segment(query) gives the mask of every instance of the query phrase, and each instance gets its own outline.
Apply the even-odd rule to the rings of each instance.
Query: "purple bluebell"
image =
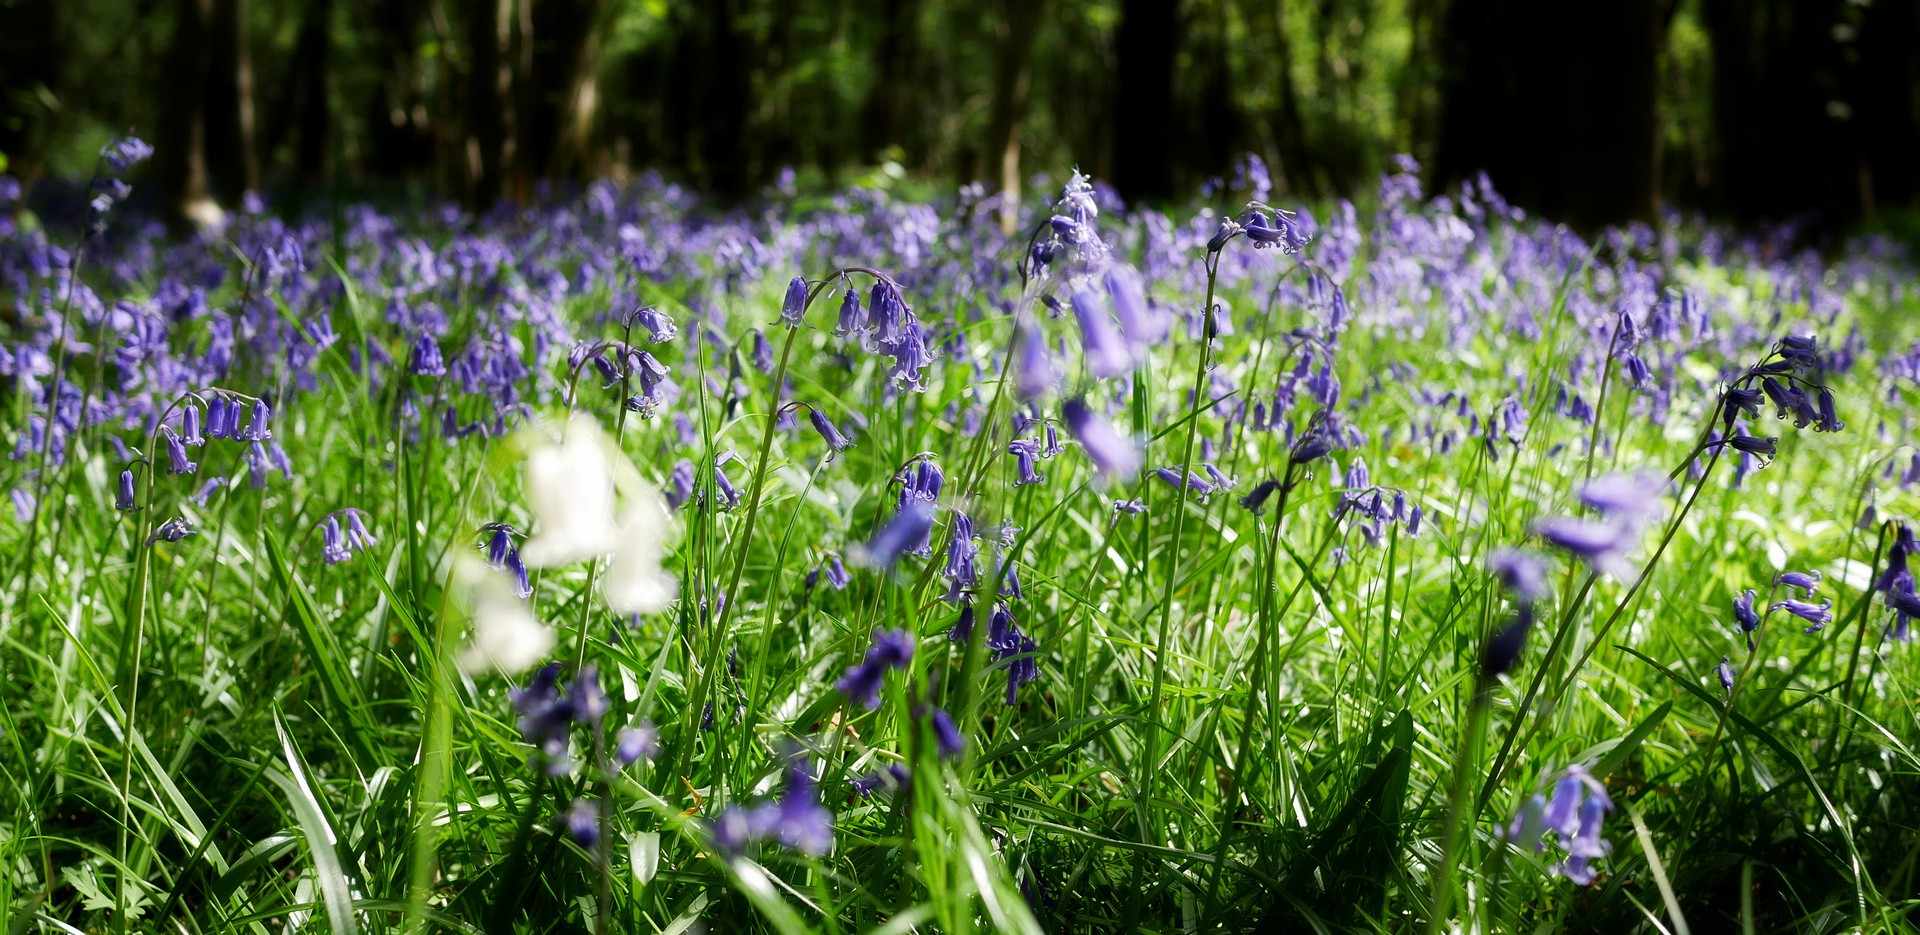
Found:
[[[412,344],[409,368],[414,375],[436,377],[444,375],[447,371],[441,349],[431,334],[422,333]]]
[[[198,533],[188,523],[185,519],[176,517],[165,521],[152,532],[145,543],[150,546],[157,542],[175,543]]]
[[[513,576],[516,594],[523,599],[530,597],[532,592],[527,569],[520,557],[513,540],[519,533],[513,526],[503,523],[489,523],[481,528],[488,534],[484,549],[489,566],[495,570]]]
[[[600,841],[599,810],[596,800],[577,796],[572,802],[565,816],[565,823],[570,837],[583,848],[594,849]]]
[[[641,759],[655,757],[660,753],[659,733],[657,728],[649,722],[644,722],[637,727],[627,727],[620,730],[616,740],[614,758],[622,766],[628,766]]]
[[[853,701],[870,710],[876,710],[880,704],[879,695],[887,670],[904,668],[911,659],[915,646],[914,638],[905,629],[875,631],[873,644],[860,664],[848,668],[834,687]]]
[[[1733,599],[1733,612],[1738,630],[1745,634],[1749,651],[1754,647],[1752,634],[1760,627],[1761,619],[1753,607],[1758,593],[1752,589],[1745,589]]]
[[[814,780],[799,757],[794,757],[786,767],[784,787],[777,801],[759,803],[751,807],[729,806],[708,828],[715,849],[731,855],[741,853],[750,843],[771,840],[807,856],[820,857],[832,850],[834,835],[834,815],[820,803]]]
[[[865,564],[884,570],[890,569],[904,553],[920,554],[919,549],[924,545],[930,546],[930,536],[934,512],[933,506],[925,500],[913,498],[902,504],[897,512],[856,555]]]
[[[1142,459],[1138,446],[1112,428],[1106,419],[1097,414],[1081,399],[1073,399],[1062,404],[1062,417],[1069,431],[1087,453],[1089,459],[1108,482],[1124,482],[1132,479],[1140,470]]]
[[[206,439],[203,433],[202,412],[198,404],[189,401],[183,408],[181,439],[182,443],[189,446],[204,446]]]
[[[1038,483],[1045,478],[1036,471],[1036,461],[1040,452],[1039,444],[1029,439],[1016,439],[1008,444],[1007,451],[1016,458],[1017,476],[1013,483],[1016,488]]]
[[[564,775],[572,768],[568,756],[569,730],[574,720],[574,712],[571,701],[558,687],[562,666],[560,662],[551,662],[536,671],[526,686],[513,689],[508,694],[517,717],[516,724],[524,741],[535,748],[529,759],[529,766],[542,769],[550,776]]]
[[[866,318],[858,292],[842,281],[843,298],[834,334],[859,334],[866,329]]]
[[[823,411],[809,406],[809,419],[814,429],[831,450],[837,452],[853,447],[853,443],[844,436]]]
[[[1794,598],[1788,598],[1770,605],[1769,610],[1783,610],[1808,622],[1811,625],[1805,628],[1805,632],[1812,633],[1821,631],[1832,618],[1832,602],[1830,598],[1818,604]]]
[[[1111,378],[1123,375],[1133,370],[1134,361],[1126,343],[1113,324],[1104,295],[1091,289],[1082,289],[1072,294],[1072,309],[1081,334],[1083,354],[1090,372],[1097,378]]]
[[[959,510],[954,510],[949,544],[943,574],[959,589],[971,588],[977,580],[976,557],[978,553],[973,522],[968,514]]]
[[[1778,437],[1768,436],[1764,437],[1745,434],[1736,434],[1727,440],[1731,447],[1740,452],[1770,458],[1776,457]]]
[[[678,332],[674,319],[649,305],[635,312],[632,317],[633,322],[647,329],[649,342],[662,343],[676,338]]]
[[[802,323],[809,296],[809,285],[804,278],[795,276],[789,283],[784,296],[781,312],[782,321],[791,326],[797,326]]]
[[[829,585],[835,590],[844,590],[850,582],[850,576],[840,555],[835,554],[830,556],[825,571],[825,577]]]
[[[322,555],[326,564],[331,565],[338,564],[346,561],[352,556],[345,544],[343,532],[336,516],[330,515],[324,519]]]
[[[162,426],[161,431],[168,461],[167,473],[171,475],[192,474],[196,472],[198,464],[190,460],[183,442],[170,426]]]
[[[1530,602],[1523,601],[1518,604],[1514,619],[1502,625],[1487,637],[1481,652],[1479,674],[1482,685],[1490,685],[1501,676],[1511,671],[1523,652],[1534,618]]]
[[[896,763],[862,776],[850,780],[852,791],[863,799],[869,798],[875,793],[883,790],[891,792],[905,788],[911,780],[911,773],[905,766]]]
[[[1817,405],[1818,417],[1815,422],[1815,431],[1828,432],[1837,432],[1845,429],[1845,423],[1837,419],[1832,392],[1823,386],[1817,393]]]
[[[273,439],[270,424],[271,411],[265,400],[255,400],[252,406],[250,418],[241,436],[245,440],[261,442]]]
[[[1716,675],[1725,692],[1730,696],[1735,683],[1736,670],[1731,666],[1729,656],[1723,655],[1721,661],[1714,669]]]
[[[677,510],[694,497],[696,485],[696,468],[690,459],[682,458],[675,463],[663,486],[663,494],[670,508]]]
[[[1257,515],[1262,513],[1265,503],[1273,494],[1281,489],[1282,485],[1278,480],[1269,478],[1256,485],[1249,493],[1240,499],[1240,505]]]
[[[1508,590],[1523,601],[1537,601],[1547,596],[1545,564],[1537,554],[1518,550],[1504,550],[1491,553],[1487,559],[1488,567]]]
[[[1032,400],[1039,399],[1059,384],[1060,376],[1047,349],[1045,340],[1038,328],[1024,324],[1016,330],[1014,341],[1017,349],[1014,370],[1015,387],[1021,399]]]
[[[975,624],[975,611],[971,600],[962,603],[954,625],[948,631],[948,639],[952,642],[965,644],[970,638]]]
[[[114,504],[115,509],[124,512],[133,512],[139,509],[136,498],[134,473],[130,468],[119,473]]]
[[[1823,575],[1819,570],[1808,572],[1798,572],[1790,571],[1784,572],[1777,576],[1774,583],[1778,585],[1783,585],[1798,589],[1802,592],[1802,596],[1810,598],[1814,595],[1823,579]]]
[[[940,708],[932,708],[929,714],[929,722],[933,730],[939,759],[948,760],[958,757],[964,750],[965,744],[964,738],[948,712]]]
[[[724,466],[735,457],[735,453],[729,450],[716,457],[713,468],[714,493],[715,505],[723,511],[733,509],[738,506],[741,500],[740,494],[725,471]]]
[[[114,140],[100,151],[100,156],[114,173],[123,174],[136,165],[150,158],[154,152],[153,147],[136,137],[130,136]]]

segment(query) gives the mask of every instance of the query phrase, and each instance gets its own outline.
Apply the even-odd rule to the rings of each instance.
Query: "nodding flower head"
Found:
[[[358,552],[362,552],[377,541],[366,529],[358,509],[348,508],[327,515],[322,522],[322,555],[326,564],[333,565],[345,562]],[[345,521],[344,531],[341,519],[344,515]]]
[[[1776,577],[1775,584],[1791,587],[1803,592],[1802,596],[1810,598],[1814,596],[1823,578],[1822,573],[1816,570],[1809,572],[1798,572],[1790,571],[1784,572]]]
[[[1528,801],[1501,835],[1516,845],[1542,853],[1550,839],[1566,851],[1567,859],[1551,867],[1553,871],[1578,885],[1589,885],[1597,875],[1590,862],[1610,852],[1610,844],[1601,837],[1603,818],[1614,806],[1603,785],[1584,768],[1576,764],[1561,774],[1553,784],[1551,795],[1537,794]]]
[[[853,447],[853,443],[838,429],[825,413],[816,408],[809,407],[809,420],[815,430],[832,451],[838,452]]]
[[[1547,593],[1545,564],[1537,554],[1520,550],[1503,550],[1491,553],[1487,559],[1488,566],[1502,584],[1518,601],[1531,602],[1543,599]]]
[[[1062,416],[1069,432],[1081,445],[1094,465],[1108,482],[1124,482],[1133,478],[1141,469],[1142,459],[1138,446],[1130,439],[1117,432],[1105,418],[1096,413],[1081,399],[1074,399],[1062,404]]]
[[[446,374],[446,368],[440,347],[432,335],[423,333],[414,341],[411,352],[410,369],[414,375],[436,377]]]
[[[932,502],[915,497],[906,500],[895,515],[875,535],[865,546],[853,554],[857,561],[883,570],[890,569],[903,554],[929,554],[931,548],[930,537],[934,512]]]
[[[135,476],[130,468],[119,473],[114,504],[115,509],[124,512],[133,512],[139,509],[137,502],[135,490]]]
[[[1730,698],[1735,682],[1736,672],[1735,668],[1731,666],[1729,656],[1723,655],[1721,661],[1714,669],[1717,679]]]
[[[1788,598],[1770,605],[1769,610],[1783,610],[1809,622],[1804,632],[1811,633],[1820,632],[1832,618],[1832,599],[1823,600],[1820,604],[1793,598]]]
[[[781,313],[782,320],[790,326],[797,326],[802,323],[809,297],[809,283],[802,277],[795,276],[789,283],[784,296]]]
[[[862,663],[848,668],[843,676],[836,684],[836,688],[852,700],[869,710],[877,709],[880,704],[880,692],[886,671],[904,668],[911,659],[915,646],[914,638],[905,630],[878,630]]]
[[[145,543],[150,546],[157,542],[176,543],[199,532],[193,529],[184,518],[177,517],[165,521],[152,532]]]
[[[162,426],[161,430],[168,460],[167,473],[171,475],[192,474],[197,470],[197,463],[190,460],[183,442],[170,426]]]

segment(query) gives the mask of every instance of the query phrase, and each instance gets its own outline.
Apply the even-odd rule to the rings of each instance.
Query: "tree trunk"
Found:
[[[492,207],[502,196],[505,179],[506,120],[504,110],[507,104],[505,42],[510,26],[510,5],[508,0],[475,0],[467,7],[466,40],[468,59],[464,105],[466,187],[468,205],[480,211]]]
[[[1129,200],[1167,198],[1173,193],[1172,148],[1173,77],[1179,23],[1176,0],[1124,0],[1116,44],[1118,71],[1115,89],[1114,124],[1111,143],[1113,184]]]
[[[1858,62],[1848,94],[1853,109],[1852,120],[1861,130],[1859,166],[1862,208],[1871,220],[1879,207],[1912,207],[1920,190],[1920,117],[1915,108],[1920,79],[1920,4],[1912,0],[1877,0],[1863,11]]]
[[[1001,224],[1003,231],[1011,235],[1016,224],[1020,194],[1020,124],[1025,111],[1029,88],[1031,51],[1041,18],[1044,0],[1007,0],[1002,6],[1000,45],[996,59],[987,138],[988,158],[997,157],[1002,196]]]
[[[1575,0],[1546,4],[1525,0],[1456,0],[1446,20],[1444,109],[1434,175],[1441,184],[1463,181],[1483,169],[1509,200],[1584,229],[1654,217],[1657,125],[1656,73],[1660,21],[1655,0]]]
[[[178,228],[211,203],[206,146],[208,79],[211,59],[209,35],[213,17],[213,0],[176,0],[175,28],[166,64],[167,88],[160,94],[162,116],[156,139],[155,169],[170,223]]]
[[[212,191],[228,204],[236,203],[242,193],[258,188],[260,171],[255,144],[254,94],[248,25],[248,0],[213,0],[208,34],[210,59],[206,89],[206,160]]]
[[[881,36],[876,56],[878,77],[870,89],[865,108],[864,147],[868,158],[881,158],[890,147],[899,146],[912,162],[915,148],[909,116],[912,84],[911,63],[917,56],[917,15],[922,6],[914,0],[880,0],[879,20]],[[1028,5],[1038,6],[1038,0]]]

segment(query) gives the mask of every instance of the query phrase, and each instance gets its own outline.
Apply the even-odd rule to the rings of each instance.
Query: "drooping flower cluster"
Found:
[[[364,512],[356,508],[347,508],[328,514],[322,521],[322,551],[325,564],[334,565],[348,561],[353,554],[362,552],[379,541],[370,534],[363,522]],[[340,520],[342,516],[345,520],[344,534]]]
[[[1886,628],[1886,637],[1902,641],[1911,640],[1911,625],[1914,619],[1920,618],[1920,595],[1916,595],[1915,580],[1907,564],[1918,547],[1908,523],[1897,523],[1894,543],[1890,548],[1887,566],[1875,580],[1874,586],[1882,595],[1886,603],[1894,612],[1893,622]]]
[[[809,857],[821,857],[831,851],[834,843],[834,814],[820,803],[815,777],[809,772],[804,756],[791,756],[784,770],[783,789],[777,798],[750,806],[730,805],[711,821],[708,831],[714,848],[725,855],[740,855],[753,843],[772,841]]]
[[[1530,798],[1502,834],[1515,845],[1543,854],[1549,840],[1566,853],[1565,858],[1551,867],[1551,871],[1581,886],[1592,884],[1598,874],[1592,862],[1602,858],[1611,850],[1611,844],[1601,837],[1604,817],[1615,808],[1603,785],[1582,766],[1576,763],[1566,770],[1555,783],[1550,796],[1537,793]]]
[[[835,686],[838,690],[869,711],[880,707],[880,693],[886,671],[906,668],[913,654],[916,643],[911,634],[903,629],[875,631],[873,642],[862,662],[847,669]]]
[[[1544,518],[1533,523],[1533,531],[1549,543],[1590,564],[1595,570],[1622,580],[1630,580],[1636,571],[1629,554],[1638,547],[1645,525],[1664,508],[1660,494],[1666,489],[1667,481],[1658,475],[1644,472],[1633,474],[1616,474],[1604,476],[1583,486],[1579,492],[1581,502],[1599,513],[1598,520],[1563,517]]]

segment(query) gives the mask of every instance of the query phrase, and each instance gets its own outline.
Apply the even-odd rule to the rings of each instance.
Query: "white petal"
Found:
[[[613,524],[613,480],[597,428],[589,421],[577,420],[568,427],[564,442],[543,446],[530,453],[526,466],[526,491],[535,522],[534,535],[520,549],[521,558],[530,569],[562,565],[611,552],[619,543],[618,531]]]
[[[677,595],[677,582],[660,567],[671,517],[657,494],[648,490],[633,498],[623,517],[619,532],[619,543],[604,579],[604,594],[612,610],[618,614],[647,613],[663,610]]]

